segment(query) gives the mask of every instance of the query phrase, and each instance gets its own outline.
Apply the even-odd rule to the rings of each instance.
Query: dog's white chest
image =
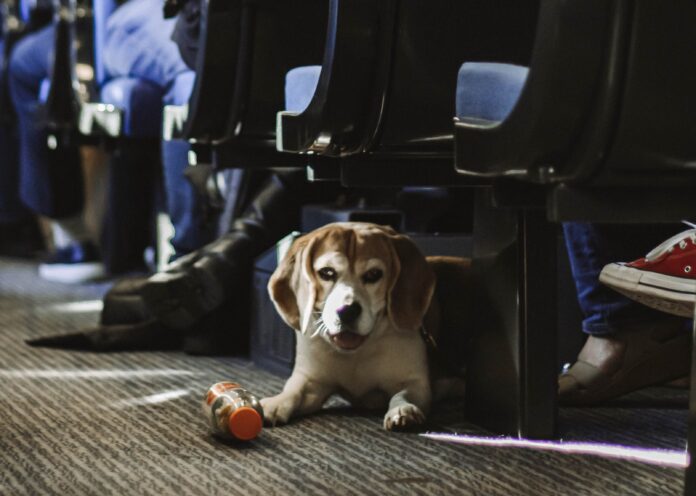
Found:
[[[308,378],[334,387],[336,392],[345,393],[353,399],[359,399],[368,395],[372,396],[375,391],[382,391],[390,395],[398,392],[401,385],[414,380],[428,380],[428,372],[426,348],[421,338],[416,334],[395,334],[384,336],[373,336],[359,349],[351,353],[342,353],[333,349],[321,339],[312,339],[305,336],[298,336],[296,367]]]

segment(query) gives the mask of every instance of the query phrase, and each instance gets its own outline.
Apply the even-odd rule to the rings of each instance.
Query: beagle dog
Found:
[[[368,408],[387,408],[383,426],[388,430],[412,428],[424,423],[433,396],[425,335],[431,341],[443,314],[433,297],[439,275],[464,281],[468,276],[468,260],[451,257],[434,257],[427,260],[411,240],[388,227],[368,223],[346,222],[326,225],[296,240],[270,279],[268,288],[272,301],[285,322],[298,332],[294,370],[280,394],[261,400],[267,424],[285,423],[293,416],[311,413],[320,409],[330,395],[338,393],[353,404]],[[466,294],[447,292],[462,308]],[[460,383],[448,381],[450,391],[460,389]],[[424,324],[429,333],[422,334]]]

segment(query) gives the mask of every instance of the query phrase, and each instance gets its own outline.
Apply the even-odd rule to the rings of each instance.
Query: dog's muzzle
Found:
[[[343,350],[352,350],[358,348],[365,341],[366,337],[354,332],[355,325],[362,312],[362,307],[357,301],[350,304],[339,307],[336,312],[340,325],[341,331],[336,334],[329,335],[331,340],[337,347]]]

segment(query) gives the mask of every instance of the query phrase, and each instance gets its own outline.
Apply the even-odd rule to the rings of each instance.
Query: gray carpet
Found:
[[[331,495],[335,494],[550,495],[664,495],[681,493],[683,470],[629,461],[516,448],[463,446],[427,440],[415,434],[390,434],[381,430],[381,415],[336,407],[281,428],[267,429],[252,444],[238,445],[219,441],[207,433],[199,402],[208,385],[223,379],[237,380],[262,397],[280,391],[283,381],[243,359],[190,357],[177,352],[96,354],[31,348],[22,343],[26,338],[71,331],[95,324],[98,314],[94,304],[106,290],[106,285],[65,286],[37,280],[33,264],[0,259],[0,495],[85,495],[272,494]],[[561,410],[562,436],[565,440],[599,441],[623,445],[683,450],[685,443],[685,391],[653,389],[604,408]],[[432,418],[431,430],[484,434],[460,419],[461,404],[438,408]]]

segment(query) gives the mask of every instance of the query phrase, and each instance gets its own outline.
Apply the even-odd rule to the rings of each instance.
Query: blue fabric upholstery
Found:
[[[493,63],[466,63],[459,69],[456,96],[456,115],[459,119],[496,122],[504,121],[515,106],[524,86],[529,68],[509,64]]]
[[[41,81],[39,90],[39,94],[38,101],[44,103],[47,101],[50,90],[51,83],[49,78],[46,78]]]
[[[164,105],[184,105],[188,103],[195,83],[195,71],[188,71],[180,74],[175,78],[171,86],[164,96]]]
[[[33,0],[19,0],[19,14],[22,21],[26,23],[29,22],[30,16],[30,12],[31,8],[35,7],[37,1]]]
[[[103,56],[106,39],[106,26],[107,20],[116,8],[117,4],[115,0],[94,0],[93,5],[94,39],[94,53],[95,75],[96,84],[100,86],[104,83],[106,76],[106,72],[104,66]]]
[[[101,102],[108,104],[112,104],[124,111],[122,132],[125,136],[136,137],[155,137],[161,134],[162,102],[162,88],[146,80],[122,77],[124,78],[115,78],[105,83],[101,90]]]
[[[304,111],[310,103],[318,84],[321,71],[321,66],[305,66],[295,68],[289,71],[286,76],[285,91],[285,104],[286,110],[300,113]]]

